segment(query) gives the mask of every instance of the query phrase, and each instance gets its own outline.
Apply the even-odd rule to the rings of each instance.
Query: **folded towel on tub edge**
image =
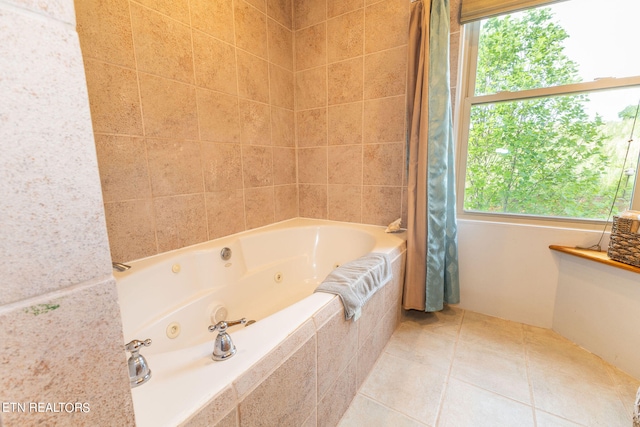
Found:
[[[346,263],[333,270],[316,289],[314,292],[323,292],[336,294],[341,298],[344,308],[346,320],[353,318],[354,322],[360,317],[363,306],[374,294],[392,278],[391,263],[388,255],[380,253],[370,253],[355,260]]]

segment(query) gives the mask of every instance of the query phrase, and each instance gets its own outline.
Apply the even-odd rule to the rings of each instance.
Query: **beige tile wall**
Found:
[[[161,2],[148,0],[75,0],[84,58],[113,260],[131,260],[297,216],[384,225],[406,214],[405,142],[407,34],[410,0],[399,0],[246,0]],[[451,80],[455,97],[460,29],[457,23],[459,0],[451,1]]]
[[[295,42],[295,89],[296,133],[298,152],[298,179],[300,195],[300,216],[384,225],[401,216],[403,195],[407,34],[410,1],[406,0],[358,1],[334,1],[294,0]]]
[[[148,0],[76,0],[77,23],[84,59],[112,258],[119,261],[132,260],[297,216],[298,205],[294,123],[292,4],[290,0],[184,0],[171,2]]]

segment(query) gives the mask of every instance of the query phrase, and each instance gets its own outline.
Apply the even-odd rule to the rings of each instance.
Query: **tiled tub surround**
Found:
[[[298,206],[294,119],[292,0],[200,0],[166,1],[144,0],[76,0],[77,26],[82,49],[112,258],[118,261],[138,259],[299,216]]]
[[[410,1],[406,0],[230,0],[226,1],[76,0],[77,23],[84,59],[112,258],[119,261],[136,259],[298,216],[382,225],[406,215],[406,184],[403,171],[405,120],[405,62]],[[451,0],[451,85],[456,86],[459,28],[457,21],[459,0]]]
[[[174,426],[193,416],[188,425],[212,425],[236,406],[240,425],[255,425],[258,419],[268,425],[300,425],[308,418],[313,425],[335,425],[396,326],[399,316],[405,244],[401,235],[389,235],[380,227],[306,219],[294,219],[131,263],[133,268],[117,277],[125,340],[151,338],[154,344],[140,351],[147,359],[153,374],[151,380],[132,391],[137,424],[142,427]],[[393,279],[370,299],[357,322],[345,321],[342,306],[337,296],[312,291],[335,266],[370,252],[388,253],[393,263]],[[215,335],[207,332],[212,310],[220,302],[227,307],[230,321],[242,317],[259,320],[249,327],[234,327],[229,331],[238,350],[235,356],[223,362],[215,362],[210,359]],[[165,332],[171,322],[179,322],[183,332],[175,339],[168,339]],[[222,247],[229,247],[234,252],[230,260],[222,261],[219,255]],[[283,279],[275,281],[276,272]]]

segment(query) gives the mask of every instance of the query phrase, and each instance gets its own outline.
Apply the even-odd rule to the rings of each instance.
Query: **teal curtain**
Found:
[[[411,3],[411,14],[409,40],[408,103],[408,220],[407,260],[403,304],[404,309],[416,309],[429,312],[442,310],[445,304],[459,303],[459,283],[457,229],[455,201],[455,163],[449,71],[449,0],[419,0]]]

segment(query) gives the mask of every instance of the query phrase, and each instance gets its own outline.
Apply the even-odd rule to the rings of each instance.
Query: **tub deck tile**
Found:
[[[257,426],[294,426],[303,424],[315,409],[317,400],[316,385],[317,372],[316,367],[316,339],[312,337],[256,388],[239,403],[240,427]],[[292,383],[296,387],[291,387]]]
[[[254,387],[289,356],[291,354],[304,343],[314,336],[315,332],[315,328],[312,320],[307,320],[281,343],[265,356],[234,382],[234,386],[240,400]]]

